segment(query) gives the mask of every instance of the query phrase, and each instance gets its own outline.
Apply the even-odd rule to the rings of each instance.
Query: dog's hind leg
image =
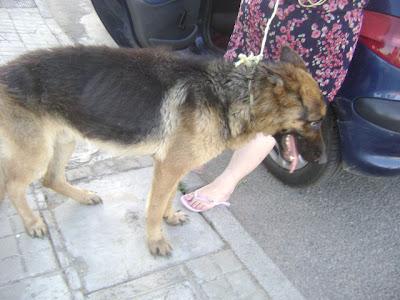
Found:
[[[7,184],[7,192],[11,201],[17,210],[19,214],[23,221],[25,227],[29,235],[33,237],[43,237],[47,232],[47,228],[45,224],[40,216],[35,215],[29,206],[26,200],[26,191],[28,187],[31,182],[22,180],[19,180],[23,178],[17,178],[11,182]]]
[[[29,147],[29,146],[20,144],[22,146],[15,150],[10,158],[4,162],[4,170],[6,170],[6,191],[12,203],[15,207],[23,221],[25,227],[28,233],[29,234],[34,237],[42,237],[47,233],[47,228],[41,217],[35,214],[29,206],[26,199],[26,193],[27,189],[32,182],[40,178],[44,173],[50,157],[51,155],[51,149],[45,145],[35,146]]]
[[[71,198],[83,204],[89,205],[102,203],[101,198],[92,192],[77,188],[68,183],[65,176],[65,168],[74,150],[75,146],[75,141],[71,139],[67,139],[58,137],[56,141],[54,147],[54,151],[53,156],[48,166],[48,168],[43,180],[43,185],[63,195]]]

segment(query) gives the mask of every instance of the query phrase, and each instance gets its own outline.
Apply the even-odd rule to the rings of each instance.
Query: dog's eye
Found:
[[[319,129],[321,127],[322,121],[323,120],[316,120],[318,121],[313,121],[309,122],[309,125],[314,129]]]

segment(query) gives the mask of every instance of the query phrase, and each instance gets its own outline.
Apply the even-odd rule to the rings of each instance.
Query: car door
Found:
[[[197,24],[200,12],[200,4],[201,0],[91,0],[96,11],[104,25],[117,44],[123,47],[143,47],[168,46],[174,49],[182,49],[188,47],[195,39],[198,33],[198,26]]]

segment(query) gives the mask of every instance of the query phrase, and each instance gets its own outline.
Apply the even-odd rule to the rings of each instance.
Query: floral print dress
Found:
[[[332,101],[340,87],[346,75],[347,70],[354,52],[360,30],[363,15],[362,11],[368,0],[328,0],[321,6],[310,8],[305,8],[299,5],[298,0],[280,0],[277,14],[271,24],[263,58],[275,60],[279,58],[281,48],[284,44],[289,46],[302,56],[311,73],[318,82],[323,93],[328,101]],[[257,55],[260,50],[266,24],[271,15],[276,0],[242,0],[238,16],[228,46],[225,59],[235,61],[240,53],[248,54],[253,53]]]

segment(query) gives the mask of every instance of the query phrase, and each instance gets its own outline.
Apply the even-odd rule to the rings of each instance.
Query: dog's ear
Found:
[[[293,64],[294,66],[307,70],[307,68],[305,63],[301,57],[293,50],[289,47],[287,46],[283,46],[281,51],[280,60],[280,61]]]
[[[267,85],[272,88],[273,88],[274,93],[278,95],[282,93],[284,89],[284,83],[282,78],[282,74],[273,66],[266,63],[261,63],[257,65],[257,69],[259,76],[258,78],[263,85]]]

